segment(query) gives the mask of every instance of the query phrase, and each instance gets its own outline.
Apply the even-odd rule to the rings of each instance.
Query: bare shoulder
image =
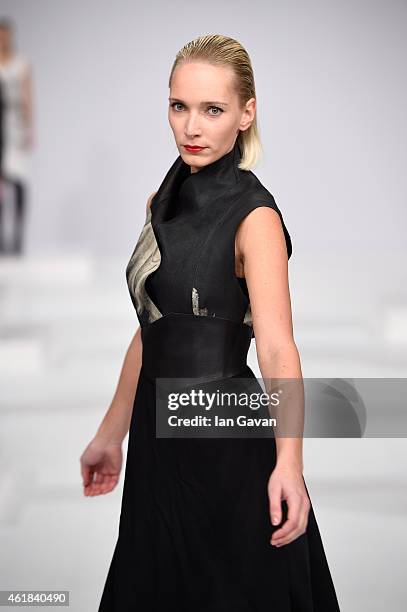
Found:
[[[264,206],[259,206],[254,209],[245,216],[240,223],[236,233],[236,249],[239,254],[243,256],[249,245],[258,245],[273,242],[273,239],[284,244],[284,238],[281,221],[278,212],[265,204]]]
[[[147,203],[146,210],[148,211],[149,207],[150,208],[152,200],[157,192],[153,192],[149,197],[147,201]]]

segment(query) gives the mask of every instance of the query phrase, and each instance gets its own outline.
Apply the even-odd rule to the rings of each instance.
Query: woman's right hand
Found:
[[[81,456],[80,460],[84,491],[84,496],[93,496],[107,493],[112,491],[118,482],[123,460],[121,443],[105,440],[96,436],[89,444]]]

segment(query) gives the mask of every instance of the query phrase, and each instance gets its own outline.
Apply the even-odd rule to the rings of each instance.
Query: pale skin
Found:
[[[235,236],[235,275],[246,278],[249,293],[259,366],[264,379],[283,378],[302,379],[300,358],[293,336],[292,314],[288,278],[288,265],[286,245],[280,218],[277,212],[266,206],[260,206],[248,214],[241,222]],[[247,130],[255,118],[256,100],[252,97],[241,106],[233,84],[233,74],[228,67],[216,66],[199,62],[178,65],[174,72],[170,89],[168,117],[179,152],[185,162],[190,165],[192,174],[232,150],[239,131]],[[128,430],[141,363],[141,338],[139,328],[128,348],[115,396],[95,437],[80,458],[85,495],[96,495],[110,492],[117,484],[122,461],[121,444]],[[288,507],[288,517],[282,526],[274,531],[269,543],[276,546],[286,545],[305,533],[310,507],[310,502],[303,480],[302,437],[276,437],[277,451],[277,462],[268,482],[269,513],[273,525],[279,525],[282,519],[281,500],[286,499]],[[199,154],[191,153],[184,148],[185,143],[205,147]],[[156,193],[152,193],[147,202],[148,207]]]

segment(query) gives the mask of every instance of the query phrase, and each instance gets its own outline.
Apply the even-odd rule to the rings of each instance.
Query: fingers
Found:
[[[91,477],[91,471],[90,467],[81,463],[81,473],[83,481],[83,486],[88,486],[90,483],[92,478]]]
[[[305,533],[308,521],[308,517],[310,506],[309,498],[299,493],[294,493],[287,497],[288,509],[288,514],[287,519],[282,527],[276,530],[273,534],[271,540],[271,544],[279,547],[291,542],[301,535]]]
[[[117,484],[119,479],[117,475],[113,475],[97,473],[94,479],[86,486],[84,486],[84,496],[94,496],[107,493],[113,490]]]
[[[270,488],[269,495],[269,506],[270,518],[273,525],[277,525],[281,522],[282,518],[281,503],[281,495],[282,491],[280,486],[277,484]]]

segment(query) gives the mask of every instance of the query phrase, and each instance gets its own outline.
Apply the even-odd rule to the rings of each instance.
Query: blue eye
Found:
[[[215,106],[209,106],[208,109],[214,109],[220,112],[213,113],[209,113],[213,116],[217,116],[224,112],[223,109],[220,108]],[[177,109],[176,106],[179,105],[183,108],[183,104],[179,102],[174,102],[169,105],[177,111],[175,112],[179,112],[183,109]]]
[[[175,106],[179,104],[180,105],[182,106],[182,104],[178,102],[172,102],[170,106],[175,109]]]
[[[215,114],[214,116],[221,114],[223,111],[224,113],[223,109],[220,108],[215,106],[212,106],[208,108],[210,108],[215,109],[221,112]]]
[[[178,103],[179,104],[182,106],[181,102],[172,102],[172,104],[170,104],[171,108],[174,108],[176,111],[175,107]]]

